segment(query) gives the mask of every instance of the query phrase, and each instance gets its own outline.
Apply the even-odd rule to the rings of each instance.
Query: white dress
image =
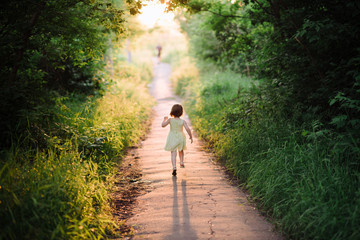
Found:
[[[166,144],[164,149],[167,151],[177,151],[186,150],[186,137],[183,131],[184,120],[183,120],[179,118],[171,118],[170,121],[170,129],[169,133],[167,137]]]

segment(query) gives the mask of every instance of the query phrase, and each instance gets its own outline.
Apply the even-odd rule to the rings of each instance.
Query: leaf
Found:
[[[348,118],[348,116],[344,115],[340,115],[335,117],[331,120],[331,124],[335,125],[339,128],[344,126],[346,125],[346,121]]]
[[[304,130],[302,130],[302,136],[304,136],[304,137],[308,135],[310,133],[308,131]]]
[[[331,99],[329,105],[331,106],[337,102],[338,100],[336,98],[332,98],[334,99]]]

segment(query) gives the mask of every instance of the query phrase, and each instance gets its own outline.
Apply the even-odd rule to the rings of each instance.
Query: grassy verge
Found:
[[[209,63],[199,63],[195,64],[188,59],[182,58],[173,62],[174,72],[172,79],[174,88],[178,94],[185,98],[185,108],[199,134],[213,148],[220,160],[243,184],[249,191],[261,210],[266,211],[280,230],[291,239],[360,239],[360,175],[355,167],[357,160],[353,157],[357,155],[346,151],[347,147],[343,145],[342,136],[323,128],[318,122],[299,124],[281,115],[268,98],[270,95],[261,83],[239,75],[233,72],[221,70]],[[273,93],[273,98],[279,93]]]
[[[150,112],[153,100],[147,92],[146,86],[150,73],[148,67],[139,69],[117,62],[113,76],[104,76],[108,79],[113,79],[106,88],[104,96],[95,96],[73,95],[66,97],[58,97],[56,106],[40,114],[43,118],[40,124],[29,123],[29,128],[38,128],[37,136],[31,135],[23,137],[24,141],[18,142],[14,139],[12,149],[2,153],[2,158],[0,162],[0,239],[98,239],[113,233],[115,224],[110,213],[109,192],[112,186],[112,178],[119,158],[127,147],[133,145],[144,132],[145,128],[144,124]],[[34,148],[27,142],[42,142],[42,148]]]

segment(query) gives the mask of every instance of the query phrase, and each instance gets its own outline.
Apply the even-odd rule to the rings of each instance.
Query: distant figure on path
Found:
[[[170,130],[167,139],[166,144],[164,149],[167,151],[171,151],[171,158],[173,170],[172,175],[176,177],[176,162],[177,150],[179,153],[180,163],[180,167],[184,168],[184,150],[186,150],[186,137],[183,131],[184,126],[189,136],[192,144],[193,142],[192,133],[185,120],[181,119],[183,112],[183,107],[179,104],[174,104],[169,115],[173,117],[169,119],[166,115],[162,123],[162,127],[166,127],[170,123]]]
[[[161,58],[161,54],[162,48],[160,44],[159,43],[156,47],[156,48],[158,52],[157,56],[158,58],[158,63],[160,63]]]

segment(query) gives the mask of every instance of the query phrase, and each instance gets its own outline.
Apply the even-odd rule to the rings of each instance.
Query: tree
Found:
[[[137,13],[141,3],[130,0],[126,3],[122,1],[102,0],[83,0],[79,1],[65,0],[51,0],[45,1],[25,0],[5,1],[0,4],[0,56],[2,60],[0,64],[1,104],[0,110],[1,114],[0,129],[3,134],[0,140],[1,145],[6,146],[10,144],[10,136],[16,132],[22,132],[26,126],[29,117],[37,115],[40,119],[42,114],[35,114],[41,107],[46,109],[47,104],[52,104],[55,96],[71,91],[93,91],[99,88],[101,78],[96,76],[97,72],[104,67],[102,59],[107,48],[108,38],[113,37],[117,38],[126,33],[126,19],[130,12]]]
[[[358,68],[360,28],[360,4],[356,1],[349,1],[345,3],[334,0],[327,1],[323,0],[312,1],[272,0],[237,1],[225,2],[206,0],[179,1],[175,0],[169,2],[169,10],[179,6],[184,6],[190,14],[201,14],[202,18],[188,17],[188,22],[191,26],[196,20],[199,26],[206,26],[198,29],[208,29],[214,33],[220,53],[214,55],[213,60],[217,62],[232,66],[234,70],[243,71],[248,65],[258,78],[266,79],[270,88],[278,92],[281,100],[273,104],[281,104],[285,114],[302,116],[299,120],[316,116],[328,123],[333,116],[343,111],[334,103],[331,108],[328,102],[340,92],[357,99],[358,76],[353,74]],[[213,51],[214,48],[205,49],[207,45],[203,44],[201,48],[197,47],[200,57],[202,52]],[[197,36],[202,31],[189,31],[190,39]],[[297,113],[293,113],[296,108]]]

